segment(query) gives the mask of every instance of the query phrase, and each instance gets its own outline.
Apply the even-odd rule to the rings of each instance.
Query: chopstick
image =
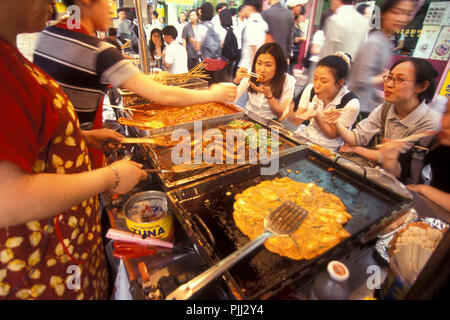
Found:
[[[425,132],[414,134],[410,136],[399,139],[394,139],[394,141],[399,142],[405,142],[417,140],[424,137],[436,134],[437,133],[439,132],[435,131],[428,131],[426,132]],[[376,148],[379,148],[384,145],[383,143],[381,144],[376,145]]]
[[[252,72],[248,72],[246,73],[252,77],[259,78],[263,76],[260,75]]]

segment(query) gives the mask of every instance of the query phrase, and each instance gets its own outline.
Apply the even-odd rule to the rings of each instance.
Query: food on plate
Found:
[[[309,212],[298,229],[290,236],[275,236],[270,238],[265,242],[265,246],[269,251],[297,260],[314,258],[337,244],[351,235],[341,226],[352,218],[341,200],[333,194],[325,192],[324,189],[312,183],[302,183],[294,181],[287,177],[283,177],[268,181],[264,181],[257,185],[248,188],[235,196],[233,218],[238,228],[252,240],[264,232],[264,218],[268,215],[286,200],[292,201],[305,209]]]

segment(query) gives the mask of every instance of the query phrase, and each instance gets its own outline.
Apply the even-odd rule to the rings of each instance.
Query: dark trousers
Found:
[[[198,58],[194,58],[188,57],[188,61],[187,62],[188,66],[188,70],[190,70],[194,67],[199,63]]]

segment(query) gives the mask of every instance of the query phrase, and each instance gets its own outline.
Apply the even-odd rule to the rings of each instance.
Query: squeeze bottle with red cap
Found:
[[[338,261],[332,261],[328,263],[327,272],[323,272],[317,276],[313,284],[310,295],[310,299],[315,300],[344,300],[348,299],[350,293],[348,285],[349,272],[347,267],[342,263]]]

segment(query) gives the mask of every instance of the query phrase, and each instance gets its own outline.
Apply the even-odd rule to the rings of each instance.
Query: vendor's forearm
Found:
[[[91,197],[114,187],[116,178],[114,172],[111,168],[106,167],[92,171],[76,174],[35,174],[31,175],[26,173],[13,164],[5,161],[0,162],[0,176],[2,181],[0,183],[0,228],[17,225],[31,221],[49,218],[83,202]]]
[[[124,83],[123,87],[154,102],[159,103],[164,105],[183,106],[191,104],[196,104],[214,101],[215,97],[212,96],[209,90],[192,90],[171,86],[164,86],[152,80],[140,72]]]

